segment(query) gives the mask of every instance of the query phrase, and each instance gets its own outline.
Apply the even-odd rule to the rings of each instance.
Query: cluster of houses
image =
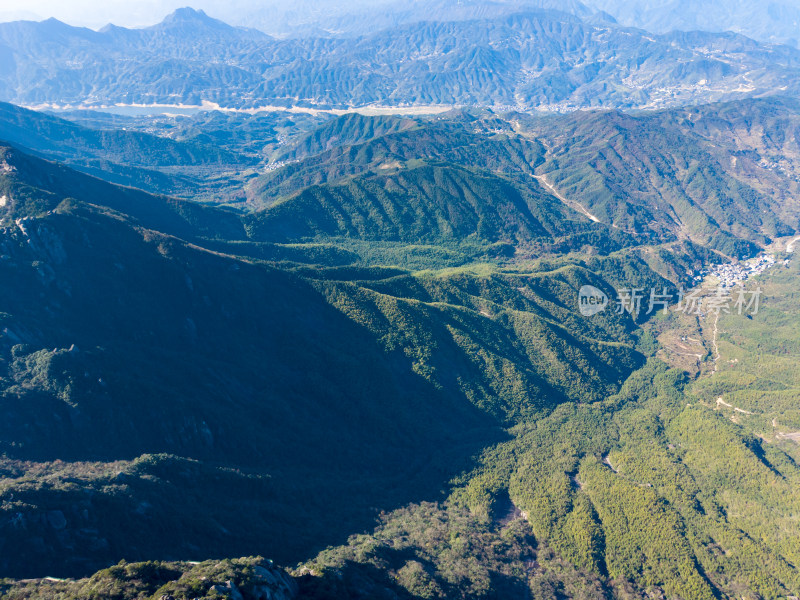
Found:
[[[264,166],[264,171],[267,172],[274,171],[284,167],[290,164],[292,164],[299,161],[279,161],[272,163],[270,163]]]
[[[719,288],[726,291],[744,283],[747,279],[761,274],[771,267],[775,265],[777,261],[774,255],[770,254],[762,254],[757,257],[743,262],[737,262],[711,266],[696,273],[693,277],[693,284],[700,284],[708,275],[716,277],[719,281]]]

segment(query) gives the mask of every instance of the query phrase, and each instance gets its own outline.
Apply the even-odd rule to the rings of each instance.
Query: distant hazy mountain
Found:
[[[579,16],[590,16],[594,11],[578,0],[415,0],[408,1],[385,0],[374,2],[323,2],[303,0],[299,2],[286,3],[282,6],[244,6],[237,11],[219,7],[213,13],[235,24],[246,24],[278,37],[329,36],[352,36],[370,34],[401,25],[426,21],[457,21],[475,19],[497,18],[524,11],[545,9],[562,11]],[[245,20],[240,17],[244,14],[248,15]]]
[[[589,14],[593,11],[577,0],[351,0],[272,0],[266,3],[255,0],[192,0],[191,6],[233,25],[257,28],[271,35],[282,37],[300,37],[308,35],[340,36],[374,33],[381,29],[420,20],[454,20],[495,17],[530,9],[555,9],[579,15]],[[50,16],[73,25],[99,29],[111,22],[126,27],[146,27],[155,23],[165,15],[186,6],[188,0],[138,0],[134,3],[103,2],[99,0],[84,0],[60,5],[53,0],[31,0],[24,8],[0,6],[0,22],[25,19],[40,21]]]
[[[773,0],[766,2],[751,0],[670,0],[663,2],[652,0],[563,0],[349,0],[273,0],[265,4],[254,0],[193,0],[192,6],[233,25],[252,27],[278,38],[319,37],[349,37],[372,34],[384,29],[426,20],[453,21],[481,18],[495,18],[534,9],[553,9],[584,17],[604,11],[614,16],[621,24],[643,28],[659,34],[675,30],[734,31],[761,41],[783,43],[797,46],[800,21],[800,2],[796,0]],[[50,16],[72,24],[98,29],[110,22],[129,27],[150,26],[167,13],[186,5],[186,0],[140,0],[135,3],[101,2],[97,0],[87,0],[60,5],[48,0],[34,0],[23,7],[0,7],[0,22],[25,19],[38,21]]]
[[[347,39],[312,38],[280,41],[256,30],[231,27],[196,10],[180,9],[156,26],[138,30],[109,26],[100,31],[71,27],[55,20],[0,24],[0,99],[31,106],[44,103],[96,105],[120,103],[199,104],[206,100],[230,107],[251,107],[271,104],[340,107],[367,105],[450,104],[565,110],[582,107],[657,107],[780,93],[795,95],[799,89],[800,53],[785,46],[766,46],[736,34],[678,33],[657,36],[592,17],[587,20],[559,11],[537,11],[495,19],[454,22],[426,22],[406,25],[366,37]]]
[[[610,13],[623,24],[642,28],[659,33],[677,30],[731,31],[738,32],[758,40],[776,43],[785,43],[797,46],[800,39],[800,2],[796,0],[782,0],[763,2],[752,0],[671,0],[666,2],[655,0],[638,0],[634,2],[623,0],[592,0],[591,5]]]

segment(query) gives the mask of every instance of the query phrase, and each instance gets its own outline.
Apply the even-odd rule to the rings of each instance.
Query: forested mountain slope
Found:
[[[116,184],[136,187],[150,192],[196,199],[212,194],[216,201],[227,200],[229,196],[236,196],[244,174],[255,167],[260,157],[249,148],[226,149],[210,136],[200,139],[176,139],[126,127],[110,127],[105,123],[92,128],[50,115],[0,102],[0,139],[41,157],[62,162],[74,168]]]
[[[289,164],[258,177],[249,187],[249,201],[254,207],[269,206],[253,218],[255,222],[291,223],[298,228],[305,212],[295,208],[301,205],[315,214],[302,235],[338,235],[381,237],[376,233],[357,232],[340,220],[334,227],[330,211],[349,198],[372,200],[395,193],[417,197],[412,179],[435,179],[433,173],[479,173],[484,185],[477,194],[491,206],[493,195],[506,201],[516,194],[545,194],[590,220],[612,226],[610,238],[618,243],[688,240],[732,257],[748,256],[775,237],[788,236],[800,227],[800,208],[798,204],[797,123],[800,108],[795,101],[781,98],[738,102],[705,107],[625,114],[614,110],[534,117],[513,113],[500,116],[459,112],[411,124],[408,119],[347,116],[332,121],[279,151],[275,159]],[[374,218],[385,224],[390,212],[360,206],[365,224]],[[445,179],[427,189],[446,194]],[[317,141],[324,133],[333,142],[324,149]],[[513,240],[515,234],[507,232],[496,238]],[[380,235],[398,236],[396,228]],[[365,186],[372,186],[369,193],[357,192]],[[449,163],[470,169],[453,170]],[[515,209],[506,216],[525,214]],[[474,184],[457,188],[476,189]]]
[[[634,114],[607,111],[542,117],[463,110],[431,118],[342,116],[273,147],[268,167],[248,188],[249,208],[238,211],[120,187],[4,144],[0,153],[0,372],[0,573],[9,577],[86,576],[119,560],[169,561],[113,567],[79,582],[1,581],[10,598],[83,598],[118,592],[123,598],[235,597],[233,586],[248,600],[268,591],[301,598],[734,598],[781,598],[797,593],[796,482],[792,292],[798,263],[786,253],[763,281],[768,290],[764,314],[690,317],[677,312],[633,315],[616,307],[617,290],[634,287],[671,295],[703,267],[770,248],[776,253],[796,234],[794,100],[770,99]],[[668,343],[697,338],[697,380],[661,361]],[[578,292],[588,284],[610,297],[609,308],[589,317],[579,312]],[[268,556],[292,571],[292,579],[261,558],[189,564],[185,561],[248,555]],[[198,137],[217,130],[216,118],[195,122]]]
[[[241,258],[230,253],[238,247],[254,256],[262,244],[243,241],[237,215],[115,187],[6,147],[3,156],[3,280],[15,282],[3,289],[3,453],[8,499],[3,536],[26,554],[5,554],[4,571],[33,576],[28,554],[36,554],[38,567],[59,574],[78,573],[117,556],[174,558],[188,554],[256,552],[271,535],[266,552],[289,561],[370,521],[370,506],[399,506],[417,497],[437,498],[440,488],[479,447],[505,435],[502,429],[515,420],[547,411],[565,398],[598,398],[616,388],[641,359],[633,349],[632,320],[617,314],[591,324],[573,314],[573,297],[585,282],[608,288],[618,275],[620,256],[546,267],[523,276],[492,268],[423,273],[385,267],[328,268]],[[320,258],[314,243],[307,250],[295,244],[287,250],[309,265]],[[638,259],[625,268],[644,280],[664,281]],[[39,469],[50,474],[20,487],[14,473]],[[186,511],[173,501],[178,490],[195,498]],[[359,488],[361,500],[354,503],[342,486]],[[270,240],[260,252],[278,254],[281,246]],[[321,513],[315,497],[329,497]],[[123,513],[131,527],[116,522]]]
[[[549,148],[548,160],[537,170],[564,195],[579,201],[601,221],[613,223],[627,232],[643,232],[656,226],[712,247],[730,256],[740,256],[750,251],[742,240],[763,244],[772,237],[788,235],[798,227],[797,179],[789,172],[776,177],[774,166],[761,158],[759,152],[774,156],[776,152],[770,131],[781,126],[781,136],[787,136],[787,152],[781,160],[793,163],[796,153],[790,149],[795,133],[790,121],[797,116],[797,105],[768,100],[736,105],[757,123],[758,134],[728,135],[727,139],[714,129],[713,119],[706,110],[646,113],[634,115],[611,112],[532,121],[531,132]],[[788,108],[779,115],[762,109],[771,106]]]

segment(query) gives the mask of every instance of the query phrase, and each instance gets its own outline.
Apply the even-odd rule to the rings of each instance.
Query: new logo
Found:
[[[593,286],[585,285],[579,291],[579,309],[581,314],[588,317],[600,313],[605,309],[609,303],[609,298],[603,291]]]

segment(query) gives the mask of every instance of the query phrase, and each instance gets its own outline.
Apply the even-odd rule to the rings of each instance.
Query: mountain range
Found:
[[[800,378],[797,291],[800,280],[800,108],[797,49],[724,32],[672,31],[669,22],[701,22],[702,14],[681,4],[595,7],[538,1],[387,2],[366,6],[284,5],[268,36],[256,15],[240,28],[184,7],[153,27],[84,29],[57,21],[0,23],[0,345],[0,596],[5,600],[506,600],[656,600],[781,600],[799,595]],[[741,23],[751,5],[731,3],[728,23]],[[658,14],[665,20],[657,33],[631,27]]]
[[[750,255],[799,229],[795,195],[799,106],[791,99],[765,99],[634,114],[613,111],[536,116],[465,109],[434,117],[344,115],[295,133],[271,151],[268,165],[247,184],[247,202],[234,209],[126,188],[50,160],[108,155],[123,164],[161,165],[221,156],[185,139],[98,130],[16,107],[4,106],[6,141],[0,158],[2,317],[1,534],[3,575],[84,577],[121,559],[156,562],[117,565],[78,582],[5,582],[0,585],[12,598],[76,597],[117,587],[133,598],[209,592],[214,584],[257,596],[271,577],[286,578],[286,597],[451,597],[504,595],[531,585],[535,599],[560,588],[596,598],[643,597],[655,588],[683,598],[708,598],[744,587],[777,596],[796,585],[791,542],[764,547],[746,540],[770,529],[763,523],[723,517],[724,487],[696,488],[712,468],[668,453],[667,443],[712,454],[708,431],[721,426],[715,413],[684,414],[687,381],[652,357],[673,321],[610,310],[586,319],[574,308],[578,290],[589,284],[609,295],[625,285],[675,291],[703,266]],[[741,450],[740,461],[764,476],[775,516],[790,515],[791,448],[764,449],[738,431],[726,429],[727,443]],[[266,554],[284,567],[302,563],[290,576],[258,558],[193,565],[185,560]],[[193,139],[215,134],[219,122],[202,114],[180,128]],[[762,582],[747,569],[771,563],[775,576]],[[714,551],[715,543],[739,550],[737,562]],[[639,519],[639,529],[622,528],[620,519]],[[252,116],[229,120],[244,132]],[[658,472],[657,489],[638,484]]]
[[[491,19],[408,24],[367,36],[347,39],[312,38],[277,40],[255,30],[232,27],[191,9],[180,9],[156,26],[136,30],[110,26],[98,31],[67,26],[59,21],[0,23],[0,99],[26,105],[188,104],[215,103],[228,108],[254,108],[272,105],[325,108],[376,105],[460,105],[559,110],[587,107],[665,107],[779,93],[796,96],[800,54],[789,46],[765,45],[732,33],[672,33],[659,35],[557,11],[537,11]]]
[[[432,496],[480,446],[505,437],[502,427],[520,416],[543,410],[558,398],[591,397],[613,389],[640,360],[633,350],[630,319],[610,314],[607,328],[579,320],[570,309],[570,297],[585,280],[601,286],[603,268],[613,279],[616,259],[600,259],[592,270],[577,263],[524,280],[500,272],[487,278],[470,270],[421,274],[371,261],[371,266],[332,244],[302,242],[279,210],[288,244],[283,246],[265,223],[255,228],[234,212],[156,197],[114,186],[7,147],[3,148],[3,279],[17,282],[3,292],[4,319],[3,440],[5,491],[14,501],[5,508],[3,541],[27,550],[15,556],[4,552],[3,572],[28,577],[40,569],[65,576],[101,566],[109,556],[176,558],[182,555],[268,551],[272,557],[289,562],[370,522],[372,506],[400,506],[417,495]],[[443,238],[433,229],[429,251],[415,243],[393,251],[430,254],[431,263],[454,260],[460,242],[479,255],[520,226],[445,196],[450,211],[463,212],[464,227]],[[524,223],[524,240],[594,227],[585,217],[564,210],[547,216],[547,230],[536,222]],[[43,465],[60,460],[79,469],[29,487],[15,484],[15,471],[28,461]],[[552,211],[561,204],[542,193],[525,199],[533,211]],[[425,192],[439,175],[434,169],[408,173]],[[390,243],[401,237],[368,229],[353,236]],[[472,186],[489,177],[449,168]],[[645,278],[662,281],[640,260],[634,262]],[[495,219],[500,230],[482,230],[480,220]],[[291,211],[311,214],[301,197]],[[126,513],[131,527],[112,524]],[[436,226],[420,214],[418,228]],[[359,488],[360,502],[348,500]]]
[[[535,0],[514,0],[487,2],[471,0],[452,2],[444,0],[414,0],[410,2],[385,1],[367,4],[349,3],[345,5],[329,2],[296,2],[286,5],[270,6],[271,14],[243,3],[239,5],[208,5],[210,12],[232,23],[245,25],[239,15],[246,13],[249,17],[248,24],[277,37],[342,36],[350,37],[374,33],[379,30],[422,21],[453,21],[504,16],[534,9],[555,9],[581,17],[615,21],[624,26],[635,27],[662,34],[677,31],[735,32],[763,42],[785,44],[798,47],[797,27],[800,22],[800,4],[795,0],[784,0],[760,3],[749,0],[706,0],[695,2],[676,0],[670,2],[601,0],[562,2]]]
[[[741,0],[704,0],[697,2],[678,0],[667,2],[655,2],[648,0],[633,2],[621,2],[617,0],[592,0],[591,5],[595,8],[606,11],[614,16],[619,22],[628,26],[638,27],[658,33],[680,30],[687,31],[698,30],[719,32],[732,31],[765,42],[786,44],[797,47],[799,41],[797,31],[800,20],[800,4],[795,0],[786,0],[758,3]]]
[[[455,21],[495,18],[532,10],[551,9],[563,11],[580,17],[616,21],[622,25],[660,33],[675,31],[733,31],[762,42],[797,45],[797,30],[800,7],[796,0],[776,0],[766,3],[758,3],[751,0],[706,0],[695,2],[675,0],[670,2],[598,0],[559,2],[552,0],[413,0],[402,2],[396,0],[354,1],[345,4],[331,0],[277,0],[266,6],[247,0],[198,0],[195,5],[217,18],[234,25],[255,28],[277,38],[338,37],[354,37],[373,34],[379,31],[423,21]],[[115,5],[70,6],[68,10],[55,8],[53,14],[71,23],[98,29],[110,22],[133,27],[149,26],[168,10],[178,8],[180,2],[145,2],[123,9]],[[28,8],[0,9],[0,20],[43,20],[34,4]]]

